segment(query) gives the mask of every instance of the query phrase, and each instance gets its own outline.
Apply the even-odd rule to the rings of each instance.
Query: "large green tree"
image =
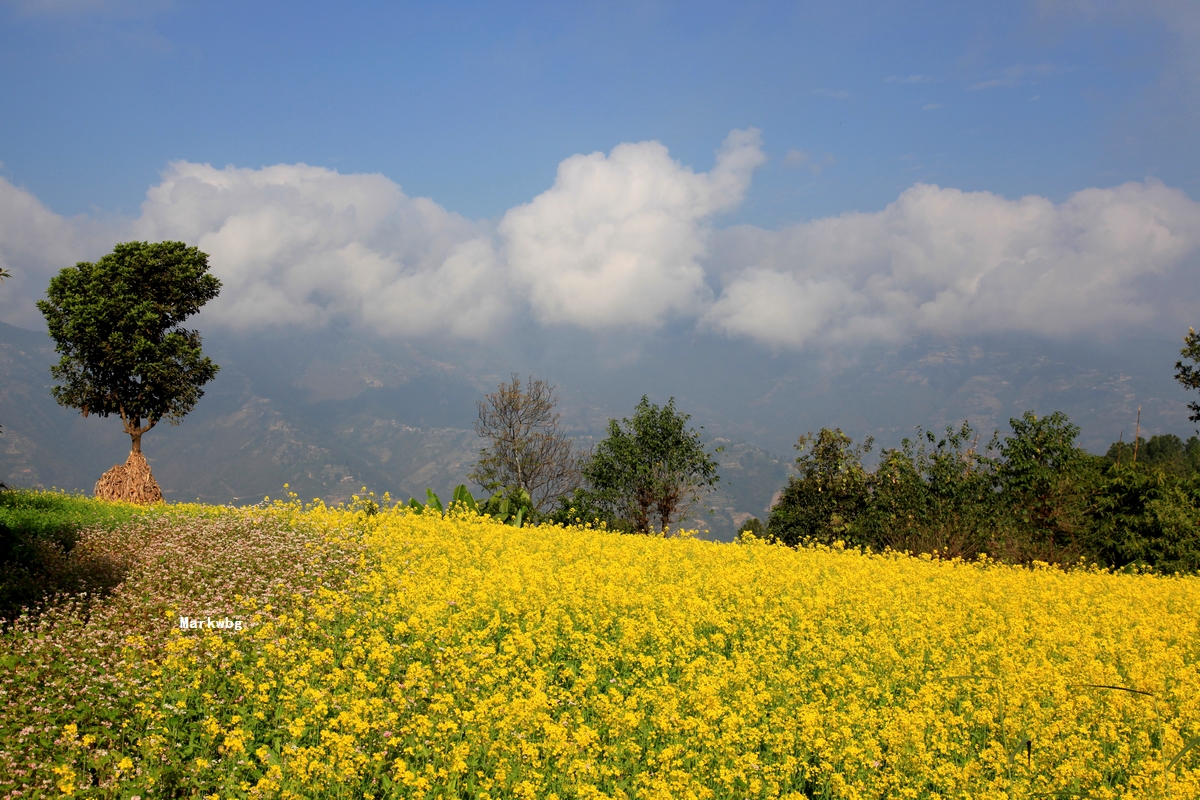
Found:
[[[1039,417],[1032,411],[1027,411],[1019,418],[1009,419],[1013,434],[1005,438],[999,449],[1001,458],[997,475],[999,490],[1008,502],[1016,520],[1032,539],[1030,543],[1052,557],[1075,545],[1077,537],[1086,525],[1089,495],[1095,487],[1099,460],[1075,445],[1080,430],[1062,411]]]
[[[589,510],[597,509],[619,527],[642,533],[669,529],[670,525],[684,519],[700,496],[718,482],[717,463],[706,450],[697,431],[686,426],[690,416],[677,411],[673,397],[662,407],[652,404],[643,396],[632,419],[610,420],[607,436],[583,465],[581,472],[588,488],[571,499]]]
[[[215,376],[219,367],[202,354],[200,333],[184,328],[182,323],[218,294],[221,282],[208,272],[207,254],[180,242],[136,242],[122,243],[96,262],[82,262],[64,269],[50,281],[46,299],[38,302],[62,360],[50,370],[59,383],[51,392],[60,405],[100,416],[119,415],[132,443],[131,453],[141,453],[141,436],[164,418],[177,425],[203,395],[201,388]]]
[[[1079,554],[1089,523],[1089,499],[1098,478],[1099,460],[1074,445],[1079,431],[1062,412],[1039,418],[1032,411],[1011,420],[1012,434],[1001,441],[997,432],[983,453],[971,425],[947,428],[943,436],[919,429],[916,441],[905,439],[897,449],[884,449],[878,467],[868,471],[861,462],[872,441],[857,446],[838,428],[800,437],[796,470],[771,510],[766,537],[789,545],[842,542],[852,546],[937,553],[972,558],[983,552],[1018,561],[1069,559]]]
[[[791,476],[779,499],[772,508],[767,527],[767,537],[771,540],[794,546],[810,540],[827,544],[850,538],[856,518],[866,509],[869,499],[868,475],[861,463],[862,456],[871,450],[872,440],[868,439],[864,444],[855,446],[851,438],[838,429],[822,428],[817,434],[809,433],[801,437],[795,446],[800,453],[796,460],[797,474]]]
[[[915,552],[937,552],[947,556],[974,557],[982,551],[989,551],[997,530],[995,478],[997,463],[978,450],[978,435],[966,421],[959,427],[947,426],[941,435],[918,427],[916,439],[904,438],[899,448],[881,450],[880,464],[869,476],[869,508],[859,521],[856,532],[859,542],[873,547]],[[998,447],[998,433],[987,448],[992,451]]]

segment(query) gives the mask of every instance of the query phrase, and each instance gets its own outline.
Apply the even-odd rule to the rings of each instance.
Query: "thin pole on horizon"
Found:
[[[1139,406],[1137,413],[1137,419],[1135,431],[1135,437],[1133,457],[1133,464],[1136,464],[1138,450],[1138,446],[1140,438],[1140,421],[1141,407]]]

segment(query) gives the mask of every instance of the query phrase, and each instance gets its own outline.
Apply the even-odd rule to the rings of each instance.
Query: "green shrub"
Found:
[[[738,535],[739,539],[747,534],[756,538],[764,538],[766,535],[766,527],[757,517],[750,517],[738,528]]]
[[[1153,435],[1148,441],[1143,437],[1138,437],[1136,445],[1122,441],[1114,442],[1109,448],[1105,456],[1110,463],[1127,466],[1134,463],[1161,468],[1165,471],[1181,477],[1189,477],[1200,471],[1200,437],[1192,436],[1185,442],[1179,437],[1173,434]]]
[[[1173,472],[1154,466],[1138,463],[1111,466],[1096,494],[1092,517],[1093,523],[1086,542],[1088,552],[1099,562],[1111,567],[1141,566],[1154,568],[1162,572],[1194,572],[1200,570],[1200,479],[1184,478]]]
[[[857,445],[838,428],[805,435],[798,442],[797,474],[791,477],[770,514],[766,538],[786,544],[843,542],[848,546],[932,553],[947,557],[975,558],[984,553],[1012,563],[1070,563],[1082,558],[1113,567],[1136,563],[1170,571],[1198,569],[1197,523],[1200,519],[1200,493],[1174,470],[1153,469],[1157,484],[1124,467],[1106,468],[1104,459],[1086,453],[1074,443],[1080,430],[1061,412],[1042,417],[1029,412],[1010,421],[1011,433],[1001,440],[998,432],[982,452],[971,426],[948,427],[941,437],[922,430],[895,449],[883,449],[878,467],[867,471],[860,462],[872,443]],[[1148,455],[1173,465],[1188,454],[1187,447],[1175,437],[1156,437]]]

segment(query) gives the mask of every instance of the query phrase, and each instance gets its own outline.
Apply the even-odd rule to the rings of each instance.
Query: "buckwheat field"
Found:
[[[0,639],[0,796],[10,797],[795,798],[1195,798],[1200,789],[1200,578],[1024,568],[855,552],[614,534],[586,526],[513,528],[457,507],[445,515],[402,508],[302,506],[294,501],[245,509],[169,506],[83,537],[77,557],[121,562],[125,578],[110,595],[78,597],[16,621]],[[214,623],[182,628],[180,617]]]

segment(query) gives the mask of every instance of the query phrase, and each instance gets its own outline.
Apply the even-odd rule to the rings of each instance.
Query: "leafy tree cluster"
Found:
[[[860,462],[870,443],[857,446],[839,430],[825,430],[802,437],[796,471],[773,509],[767,525],[767,539],[788,544],[842,542],[850,546],[933,553],[946,557],[974,558],[984,554],[1012,562],[1072,563],[1081,559],[1111,567],[1142,565],[1169,572],[1200,570],[1200,473],[1179,468],[1188,449],[1174,436],[1155,437],[1154,456],[1118,463],[1116,457],[1091,455],[1076,445],[1079,429],[1061,412],[1042,417],[1031,412],[1010,420],[1011,432],[1003,439],[997,434],[982,450],[970,425],[947,429],[941,437],[925,431],[893,450],[883,449],[877,468],[868,471]]]
[[[762,521],[755,517],[751,516],[742,523],[738,529],[738,538],[740,541],[743,537],[750,536],[759,539],[764,538],[766,534],[766,528]]]
[[[958,430],[949,426],[940,438],[930,431],[919,430],[916,439],[904,439],[899,448],[882,450],[880,466],[864,479],[865,494],[871,501],[863,503],[862,521],[879,545],[910,551],[934,551],[957,557],[971,557],[980,552],[994,521],[987,512],[996,478],[994,461],[979,453],[974,432],[965,422]]]
[[[1194,572],[1200,569],[1200,474],[1183,477],[1154,465],[1144,464],[1140,461],[1136,464],[1110,465],[1094,495],[1087,541],[1088,554],[1100,563],[1112,566],[1142,564],[1155,567],[1164,572]]]
[[[869,473],[862,467],[861,456],[872,448],[871,439],[857,447],[840,429],[822,429],[819,433],[802,436],[795,447],[802,452],[796,460],[797,475],[790,479],[772,513],[768,525],[768,534],[770,538],[792,545],[815,538],[828,542],[845,538],[865,509],[864,502],[868,495]]]
[[[558,426],[553,386],[531,377],[523,384],[516,376],[480,402],[476,430],[487,442],[470,478],[493,495],[479,508],[490,515],[520,513],[529,521],[602,523],[611,529],[640,533],[663,532],[687,518],[703,495],[719,480],[717,465],[701,441],[700,433],[687,425],[690,416],[677,410],[673,397],[661,408],[643,396],[632,418],[608,421],[607,436],[588,454],[578,454]]]
[[[1121,441],[1111,444],[1104,458],[1112,464],[1129,464],[1138,463],[1159,468],[1168,473],[1181,477],[1189,477],[1200,471],[1200,437],[1193,435],[1186,442],[1174,434],[1153,435],[1148,441],[1143,437],[1138,437],[1135,443]]]
[[[1011,433],[1001,439],[998,431],[981,451],[971,426],[949,427],[941,438],[925,430],[895,449],[883,449],[877,468],[866,470],[860,461],[872,442],[857,446],[838,429],[801,436],[796,471],[769,516],[766,538],[791,545],[808,542],[934,553],[944,556],[970,558],[985,554],[1014,562],[1072,562],[1081,559],[1111,567],[1144,566],[1167,572],[1200,572],[1200,437],[1182,438],[1169,434],[1113,443],[1104,456],[1093,456],[1076,445],[1079,430],[1061,411],[1041,418],[1031,411],[1010,421]],[[1174,376],[1185,388],[1200,390],[1200,334],[1189,328]],[[1189,420],[1200,423],[1200,403],[1191,402]]]

